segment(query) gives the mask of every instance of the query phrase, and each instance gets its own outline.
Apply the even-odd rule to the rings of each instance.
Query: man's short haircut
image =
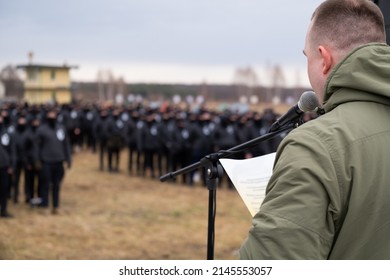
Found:
[[[361,45],[369,43],[386,43],[386,37],[384,19],[383,15],[379,7],[371,1],[367,0],[328,0],[320,4],[313,14],[312,19],[311,38],[311,42],[317,45],[321,44],[330,46],[341,52],[348,52]]]

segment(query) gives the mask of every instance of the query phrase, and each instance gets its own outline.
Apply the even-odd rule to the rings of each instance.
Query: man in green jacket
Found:
[[[309,79],[313,89],[323,102],[325,114],[295,129],[283,140],[278,149],[273,174],[266,189],[266,197],[254,219],[247,239],[240,250],[240,258],[245,259],[390,259],[390,48],[386,43],[383,15],[380,10],[373,2],[366,0],[326,0],[314,12],[307,34],[304,52],[307,58]]]

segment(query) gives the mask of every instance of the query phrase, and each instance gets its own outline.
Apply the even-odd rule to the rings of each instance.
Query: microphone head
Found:
[[[298,102],[298,106],[301,111],[304,112],[313,111],[320,106],[319,101],[314,91],[307,91],[303,93],[302,94]]]

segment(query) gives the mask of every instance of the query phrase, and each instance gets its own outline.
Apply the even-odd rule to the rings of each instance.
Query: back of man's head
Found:
[[[386,43],[385,25],[383,15],[379,7],[371,1],[367,0],[326,0],[314,12],[312,17],[311,42],[315,45],[326,45],[331,47],[336,51],[346,54],[355,48],[364,44],[373,43]]]

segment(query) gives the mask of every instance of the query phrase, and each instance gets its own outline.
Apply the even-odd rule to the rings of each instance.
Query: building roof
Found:
[[[65,64],[61,65],[57,65],[39,64],[25,64],[23,65],[17,65],[17,68],[30,69],[45,69],[43,68],[52,69],[76,69],[79,67],[75,65],[69,65]]]

